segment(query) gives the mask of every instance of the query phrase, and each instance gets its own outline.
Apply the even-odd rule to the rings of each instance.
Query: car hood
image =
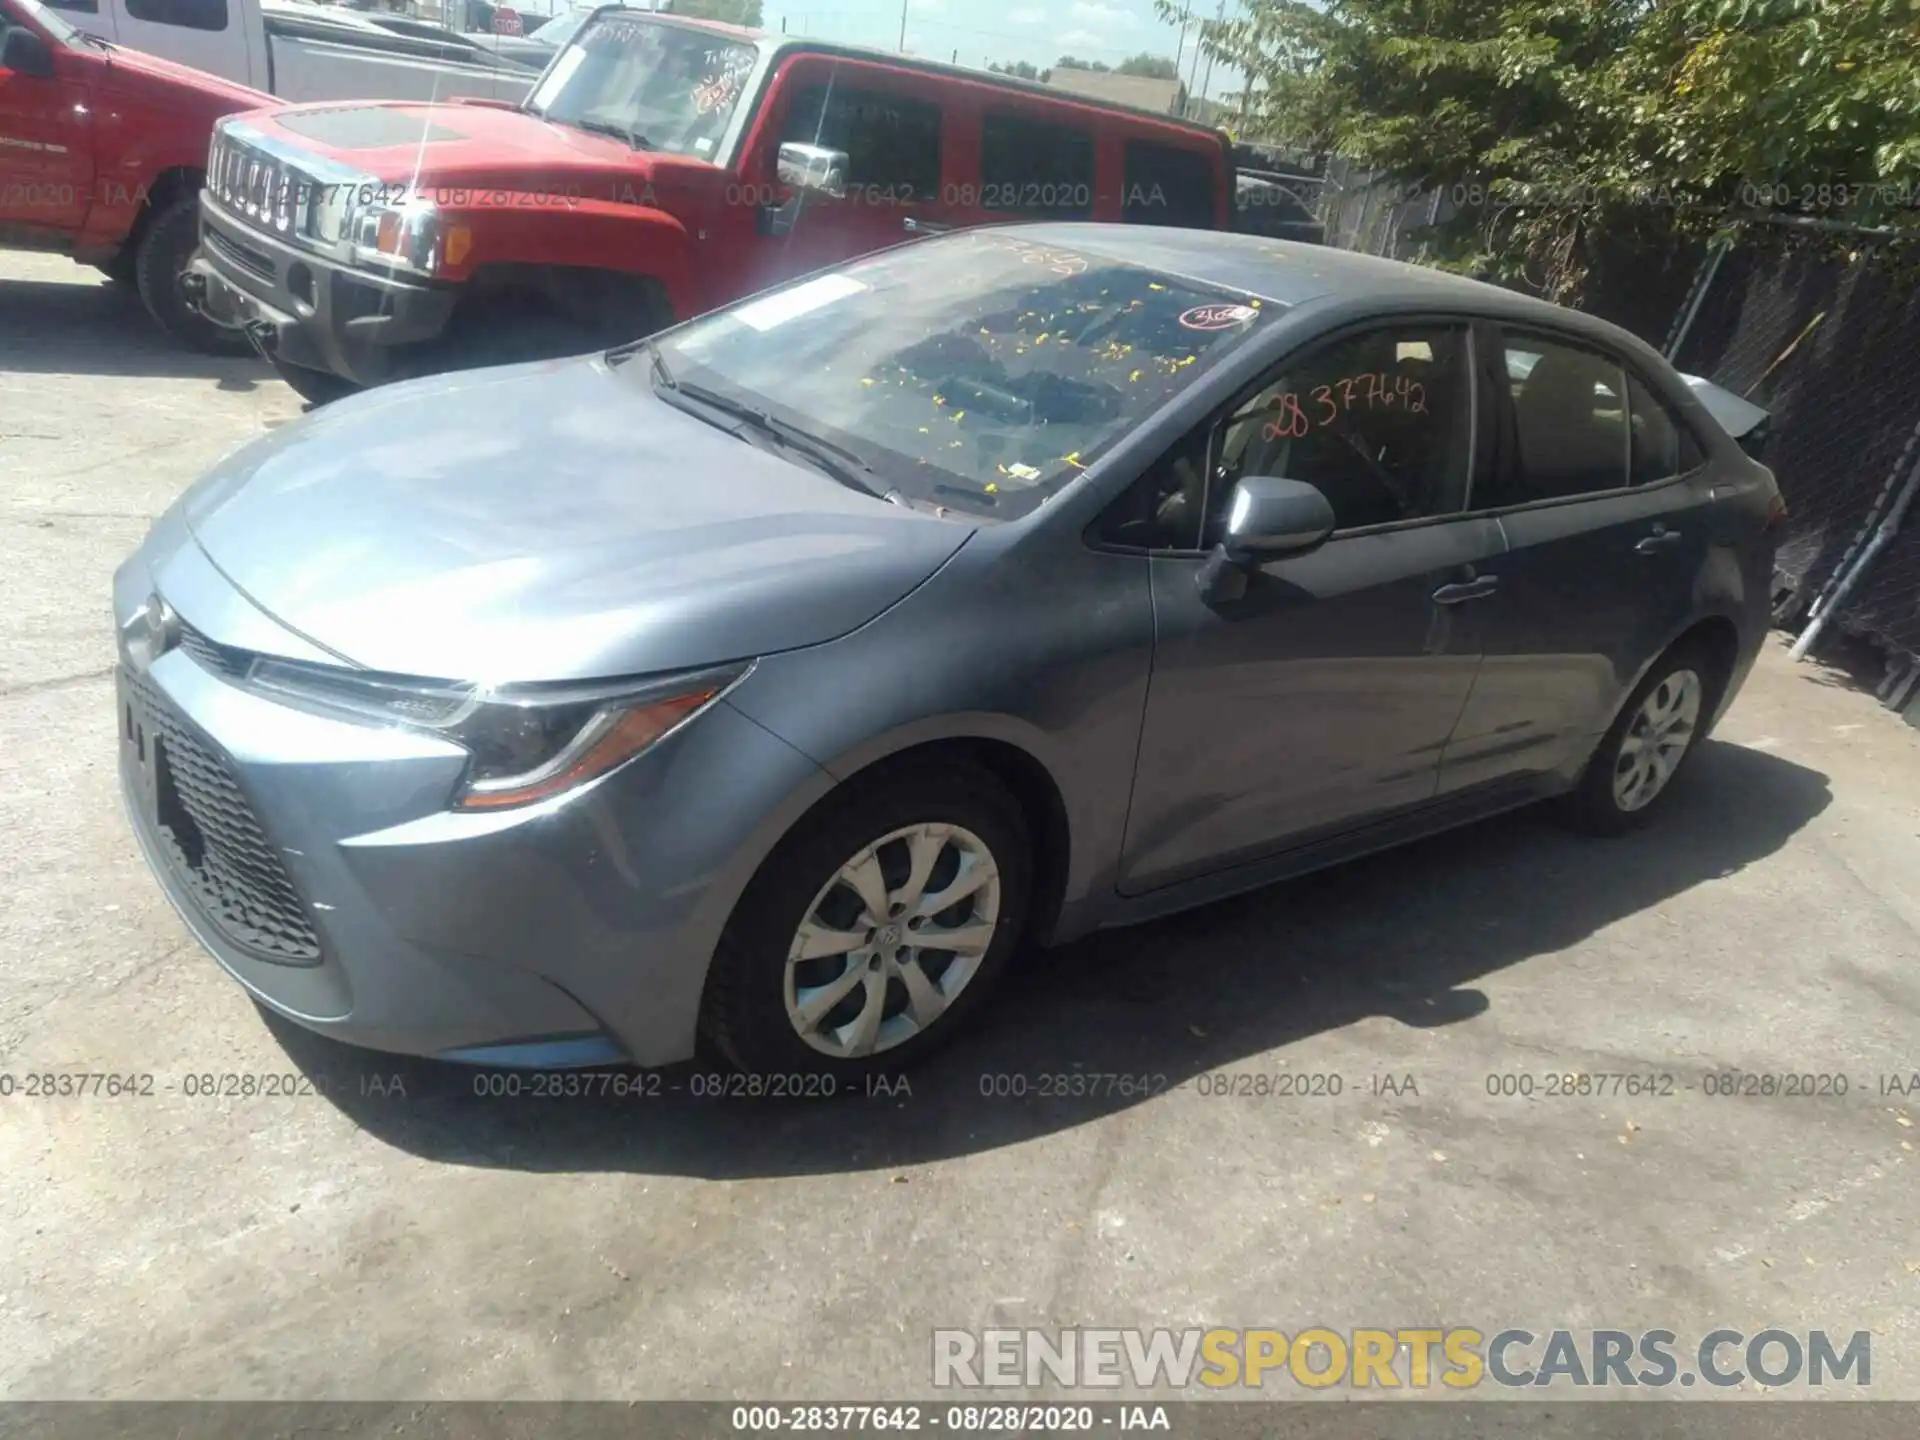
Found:
[[[117,99],[160,105],[215,116],[273,106],[275,97],[204,71],[116,45],[107,55],[110,93]]]
[[[688,157],[634,152],[625,142],[542,119],[516,109],[482,105],[370,102],[323,102],[285,107],[259,119],[257,127],[295,148],[317,154],[381,178],[428,186],[491,185],[534,186],[549,175],[574,182],[613,174],[638,187],[661,169],[718,175],[712,164]]]
[[[806,646],[841,636],[897,602],[948,560],[975,528],[870,497],[658,401],[641,369],[610,366],[598,356],[431,377],[340,401],[236,452],[182,497],[182,516],[207,558],[256,605],[311,642],[372,670],[478,682],[569,680],[647,674]]]

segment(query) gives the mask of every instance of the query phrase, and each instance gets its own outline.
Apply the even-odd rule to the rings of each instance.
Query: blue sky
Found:
[[[1144,50],[1173,59],[1179,44],[1179,27],[1158,20],[1151,0],[906,0],[906,48],[914,53],[946,60],[958,50],[960,63],[969,65],[1024,60],[1044,68],[1063,54],[1114,64]],[[901,11],[899,0],[762,0],[766,27],[778,32],[784,19],[788,32],[894,50],[900,45]],[[1193,0],[1197,18],[1180,61],[1181,78],[1190,76],[1198,11],[1213,19],[1220,0]],[[1237,75],[1215,64],[1209,94],[1237,88]],[[1196,91],[1206,77],[1206,61],[1202,57]]]

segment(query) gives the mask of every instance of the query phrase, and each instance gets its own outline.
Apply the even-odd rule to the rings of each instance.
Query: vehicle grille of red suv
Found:
[[[209,153],[206,189],[225,210],[265,231],[296,240],[302,237],[307,211],[320,192],[312,179],[297,169],[222,132],[216,131]]]

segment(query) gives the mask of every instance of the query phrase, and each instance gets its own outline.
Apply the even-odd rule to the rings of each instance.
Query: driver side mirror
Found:
[[[817,193],[833,198],[845,198],[849,155],[845,152],[807,143],[789,142],[780,145],[777,153],[776,172],[778,181],[797,190]]]
[[[1307,549],[1325,540],[1338,523],[1330,503],[1321,491],[1308,483],[1276,477],[1250,476],[1237,481],[1230,497],[1225,544],[1230,553],[1247,556],[1270,556]]]
[[[1197,583],[1209,601],[1235,600],[1245,593],[1248,570],[1263,559],[1307,550],[1322,543],[1337,526],[1336,515],[1324,494],[1311,484],[1278,477],[1247,476],[1236,483],[1230,496],[1225,535],[1197,576]]]
[[[38,33],[17,25],[5,31],[4,41],[0,43],[0,77],[12,73],[26,78],[49,79],[54,78],[54,66],[51,52],[45,40]]]

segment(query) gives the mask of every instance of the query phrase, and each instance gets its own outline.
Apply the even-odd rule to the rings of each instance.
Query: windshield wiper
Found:
[[[114,43],[99,35],[87,31],[75,30],[79,38],[103,50],[111,50],[117,48]]]
[[[605,135],[623,140],[635,151],[650,151],[657,148],[645,137],[630,128],[613,121],[593,120],[576,120],[571,123],[577,128],[592,133]]]
[[[892,503],[903,503],[897,491],[880,489],[861,476],[872,476],[872,470],[856,453],[719,392],[697,385],[674,380],[657,348],[649,344],[657,391],[667,397],[683,397],[736,419],[783,447],[802,455],[815,466],[848,487]]]
[[[650,340],[640,341],[640,346],[648,351],[655,378],[660,385],[670,389],[677,388],[677,382],[666,364],[657,344]]]

